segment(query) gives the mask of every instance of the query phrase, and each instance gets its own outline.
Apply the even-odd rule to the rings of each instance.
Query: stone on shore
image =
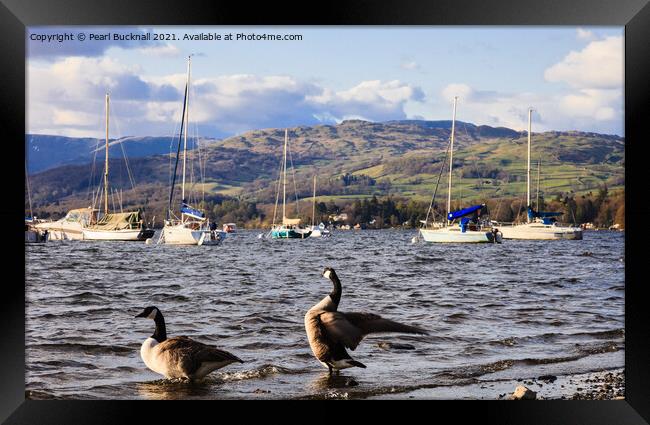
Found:
[[[535,400],[536,398],[537,393],[524,386],[520,385],[521,386],[517,386],[514,392],[511,396],[512,401],[513,400]]]

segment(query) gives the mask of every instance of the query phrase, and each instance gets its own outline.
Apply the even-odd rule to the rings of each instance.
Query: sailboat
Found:
[[[210,223],[204,212],[191,206],[187,201],[185,188],[187,149],[187,132],[189,113],[189,95],[191,64],[191,56],[188,57],[187,74],[181,122],[177,152],[166,218],[158,243],[177,245],[219,245],[226,236],[226,232],[217,229],[216,223]],[[176,175],[180,154],[181,139],[183,142],[183,171],[181,191],[180,220],[174,213],[172,208],[173,196],[176,183]]]
[[[531,129],[531,118],[533,109],[529,107],[528,116],[528,144],[527,175],[527,219],[526,223],[497,223],[505,239],[544,240],[564,239],[575,240],[582,240],[582,229],[578,227],[558,225],[556,217],[561,216],[561,212],[548,212],[536,211],[532,208],[530,192]]]
[[[311,233],[310,237],[314,238],[315,237],[327,237],[331,236],[331,232],[325,226],[322,222],[318,225],[315,224],[315,217],[316,195],[316,175],[314,175],[313,184],[313,194],[312,217],[312,223],[309,229]]]
[[[25,165],[26,187],[28,196],[29,206],[29,216],[25,216],[25,243],[37,243],[46,242],[48,238],[48,231],[39,229],[35,226],[38,222],[36,217],[34,217],[32,208],[31,195],[31,191],[29,182],[29,178],[27,166],[27,159]]]
[[[286,184],[287,162],[288,130],[285,128],[285,136],[281,174],[279,178],[282,178],[283,182],[283,194],[282,217],[282,221],[279,225],[275,223],[276,214],[274,213],[271,235],[272,239],[304,239],[310,237],[313,231],[300,227],[300,218],[288,218],[286,215]],[[277,208],[277,200],[279,197],[279,180],[278,182],[278,190],[276,196],[276,210]]]
[[[472,243],[501,242],[501,234],[497,229],[486,226],[477,219],[473,219],[468,216],[477,216],[480,210],[485,208],[485,204],[481,204],[472,206],[455,211],[451,211],[452,172],[453,166],[453,147],[454,141],[457,97],[454,97],[452,124],[449,151],[449,167],[448,190],[446,223],[444,222],[433,223],[428,228],[428,213],[427,218],[424,222],[424,227],[419,230],[419,234],[425,242],[446,243]],[[459,219],[458,225],[453,224]]]
[[[146,227],[140,211],[120,212],[109,213],[108,205],[109,169],[109,112],[110,98],[108,92],[105,97],[105,117],[106,125],[105,148],[104,191],[104,215],[94,223],[82,228],[83,239],[88,240],[105,240],[128,241],[143,241],[152,237],[155,231]]]

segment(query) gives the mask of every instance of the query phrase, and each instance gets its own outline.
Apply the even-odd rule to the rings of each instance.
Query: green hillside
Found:
[[[311,197],[313,176],[317,174],[319,201],[346,200],[391,194],[420,201],[429,201],[433,192],[444,160],[450,132],[450,121],[397,121],[380,123],[352,120],[336,125],[289,128],[290,159],[295,167],[296,191],[291,179],[287,190],[294,199]],[[262,204],[274,203],[285,129],[261,129],[206,144],[201,150],[192,152],[189,161],[193,200],[233,197]],[[541,159],[540,192],[547,198],[562,193],[582,194],[595,191],[605,183],[610,191],[624,188],[624,138],[617,136],[573,131],[533,133],[531,170],[533,197],[537,187],[537,161]],[[471,199],[518,198],[526,195],[526,134],[514,130],[457,122],[454,156],[453,199]],[[111,160],[111,186],[122,191],[123,207],[143,205],[161,215],[167,200],[174,158],[167,154],[129,159],[130,170],[137,185],[134,193],[123,160]],[[91,164],[58,167],[31,176],[32,201],[36,208],[54,213],[70,208],[89,205],[100,176],[102,163],[97,163],[93,173]],[[438,200],[447,196],[447,163],[440,179]],[[204,174],[204,186],[194,183]]]

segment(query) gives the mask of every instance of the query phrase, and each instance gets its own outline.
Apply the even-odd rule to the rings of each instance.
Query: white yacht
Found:
[[[498,230],[493,228],[487,223],[478,219],[478,212],[485,207],[485,204],[476,205],[456,211],[451,211],[451,200],[453,157],[453,147],[454,141],[457,97],[454,97],[452,125],[449,149],[449,169],[448,188],[447,211],[446,222],[428,223],[428,219],[433,203],[433,199],[426,218],[424,222],[424,227],[419,230],[419,234],[425,242],[440,243],[484,243],[501,242],[501,234]],[[471,219],[469,216],[476,217]],[[461,221],[456,222],[457,218]]]
[[[545,240],[553,240],[560,239],[581,240],[583,235],[582,227],[577,226],[563,226],[558,224],[555,218],[562,215],[562,213],[556,212],[546,212],[536,211],[531,207],[530,184],[531,135],[531,118],[533,109],[529,107],[528,116],[528,148],[527,171],[527,222],[523,223],[493,223],[502,233],[504,239]]]
[[[140,211],[134,211],[115,213],[117,212],[109,213],[108,205],[109,187],[109,113],[110,97],[108,92],[105,97],[105,122],[106,126],[105,141],[105,162],[103,186],[104,210],[103,216],[94,222],[88,224],[83,227],[82,232],[84,240],[143,241],[154,236],[154,230],[146,227]]]
[[[216,223],[211,223],[204,212],[191,206],[186,199],[185,181],[186,177],[187,143],[187,131],[189,115],[189,97],[191,62],[191,57],[188,57],[187,74],[179,138],[173,177],[170,192],[167,216],[158,243],[176,245],[218,245],[225,239],[227,232],[217,229]],[[183,142],[183,168],[180,213],[180,219],[175,215],[172,206],[174,190],[176,182],[176,175],[180,154],[181,139]]]

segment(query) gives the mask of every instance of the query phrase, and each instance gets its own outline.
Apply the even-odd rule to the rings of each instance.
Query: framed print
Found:
[[[4,258],[11,273],[2,310],[6,330],[1,414],[6,423],[108,423],[149,411],[150,400],[312,400],[425,401],[468,421],[470,409],[496,423],[648,423],[648,322],[644,307],[641,233],[636,230],[645,217],[643,147],[648,100],[648,6],[645,1],[499,2],[364,2],[330,5],[313,14],[291,4],[252,6],[202,2],[145,2],[8,1],[1,6],[6,73],[2,104],[6,119],[5,218],[13,223],[22,198],[25,223],[24,251],[8,248]]]

